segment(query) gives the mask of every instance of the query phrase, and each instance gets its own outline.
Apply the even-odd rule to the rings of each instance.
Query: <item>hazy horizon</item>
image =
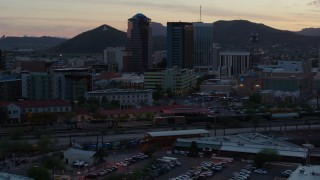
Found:
[[[149,17],[153,22],[157,22],[166,26],[166,22],[177,21],[197,22],[200,18],[199,8],[201,3],[202,9],[202,21],[211,23],[220,20],[246,20],[257,23],[261,23],[274,28],[282,30],[298,31],[304,28],[316,27],[320,27],[320,9],[320,0],[259,0],[259,2],[248,0],[237,1],[231,0],[215,0],[214,2],[210,0],[164,0],[160,2],[156,2],[145,0],[137,0],[135,1],[125,0],[37,0],[2,0],[0,10],[0,33],[9,36],[34,36],[32,37],[47,36],[71,38],[83,32],[97,27],[103,24],[107,24],[122,31],[126,31],[127,27],[127,19],[138,13],[142,13]]]

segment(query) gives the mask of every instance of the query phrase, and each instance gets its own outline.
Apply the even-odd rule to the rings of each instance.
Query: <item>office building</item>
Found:
[[[160,88],[164,91],[168,90],[169,89],[175,94],[184,94],[191,90],[191,89],[195,87],[196,83],[196,76],[194,70],[186,69],[170,68],[172,69],[153,69],[145,72],[144,76],[144,88],[146,89],[150,89],[155,90],[159,88]]]
[[[79,97],[84,97],[86,92],[91,91],[92,91],[93,84],[92,80],[92,76],[90,73],[88,68],[66,68],[62,69],[55,69],[54,72],[54,85],[53,92],[54,96],[52,96],[56,99],[63,99],[67,100],[72,101],[78,100]]]
[[[5,70],[6,68],[6,57],[4,52],[0,50],[0,70]]]
[[[282,102],[294,103],[301,102],[311,96],[312,92],[312,80],[313,78],[311,70],[311,65],[310,61],[303,60],[301,61],[278,61],[278,65],[260,65],[259,70],[251,71],[244,75],[239,76],[238,81],[239,88],[238,86],[237,94],[241,96],[248,96],[254,93],[260,93],[262,96],[262,100],[267,103]]]
[[[127,42],[126,50],[128,54],[126,58],[124,58],[125,62],[124,69],[125,72],[135,72],[142,73],[147,69],[152,67],[152,53],[153,49],[152,42],[152,38],[151,19],[150,19],[144,15],[139,13],[132,17],[133,18],[128,19]]]
[[[182,69],[187,68],[193,68],[194,55],[193,40],[194,42],[193,35],[193,28],[192,23],[182,22],[168,22],[167,25],[167,67],[170,68],[177,67]]]
[[[220,52],[219,57],[219,76],[222,77],[232,77],[232,76],[244,74],[246,70],[248,70],[250,66],[250,52],[241,52],[223,51],[225,52]]]
[[[116,71],[114,72],[122,71],[123,69],[123,58],[125,55],[125,48],[123,47],[107,47],[104,51],[104,64],[105,62],[108,66],[108,71]]]
[[[10,77],[0,77],[0,99],[4,101],[9,101],[16,100],[20,98],[21,98],[22,94],[21,93],[21,79],[13,76],[8,76]]]
[[[193,61],[194,67],[197,71],[202,72],[207,72],[213,69],[213,61],[212,56],[213,52],[213,25],[212,23],[208,23],[196,22],[198,23],[193,23],[193,29],[194,49],[194,59]]]
[[[26,99],[33,100],[42,100],[53,99],[53,75],[49,73],[41,72],[23,72],[21,73],[22,91],[22,97]]]

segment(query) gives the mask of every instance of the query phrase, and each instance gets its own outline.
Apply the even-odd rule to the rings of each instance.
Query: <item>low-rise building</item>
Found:
[[[195,87],[196,83],[196,76],[194,70],[188,69],[182,69],[174,68],[172,69],[153,69],[149,70],[144,73],[144,88],[146,89],[150,89],[155,90],[161,88],[163,91],[170,90],[175,94],[184,94],[188,92],[190,90]]]
[[[320,166],[318,165],[311,165],[309,166],[299,166],[291,175],[288,179],[289,180],[316,180],[320,179]]]
[[[26,101],[5,102],[0,102],[0,106],[6,108],[7,113],[10,120],[14,122],[20,122],[20,121],[24,115],[29,114],[40,113],[44,112],[61,113],[71,112],[72,110],[71,105],[69,102],[62,100],[24,100]]]
[[[247,133],[243,134],[239,134],[230,136],[204,137],[206,138],[181,139],[177,139],[174,147],[176,151],[182,150],[184,151],[190,149],[191,145],[193,141],[197,143],[198,148],[206,148],[211,149],[213,153],[217,153],[221,155],[247,158],[265,149],[269,149],[277,151],[280,156],[284,159],[291,161],[303,163],[306,159],[308,155],[308,149],[291,143],[279,138],[278,139],[273,137],[264,135],[257,133]]]
[[[91,97],[97,98],[101,103],[102,98],[105,97],[110,101],[118,101],[120,105],[121,108],[125,108],[141,106],[150,106],[153,104],[152,91],[153,90],[139,90],[119,89],[106,89],[104,90],[100,90],[88,92],[86,95],[87,98],[93,98]]]
[[[94,151],[88,151],[79,149],[71,148],[67,149],[69,150],[64,151],[64,164],[71,166],[75,163],[73,162],[84,162],[83,165],[83,167],[85,163],[89,166],[90,166],[94,165],[95,161],[95,160],[94,156],[96,152]]]

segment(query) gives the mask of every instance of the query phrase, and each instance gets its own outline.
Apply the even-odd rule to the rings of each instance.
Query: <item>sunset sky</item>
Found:
[[[127,19],[138,13],[143,13],[155,22],[159,22],[165,25],[169,21],[185,21],[190,22],[199,21],[199,6],[202,5],[202,22],[213,22],[219,20],[229,20],[242,19],[264,24],[279,29],[296,31],[308,27],[320,27],[320,0],[160,0],[156,1],[152,0],[0,0],[0,35],[4,34],[8,36],[45,36],[72,37],[80,33],[94,28],[103,24],[107,24],[121,30],[125,31],[127,27]]]

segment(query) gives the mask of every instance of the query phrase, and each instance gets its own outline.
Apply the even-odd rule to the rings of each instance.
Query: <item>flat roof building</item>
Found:
[[[320,178],[320,166],[318,165],[314,165],[316,166],[299,166],[291,175],[288,179],[289,180],[319,180]]]

